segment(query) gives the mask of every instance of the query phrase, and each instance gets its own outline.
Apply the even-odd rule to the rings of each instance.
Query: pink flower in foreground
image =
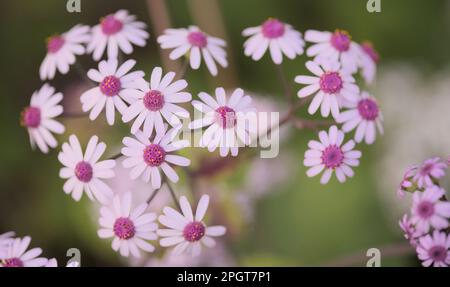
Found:
[[[359,48],[360,48],[360,55],[359,66],[361,67],[362,71],[362,75],[367,83],[371,83],[374,81],[376,73],[376,68],[379,61],[379,56],[377,52],[373,46],[371,42],[366,41],[361,44]]]
[[[13,242],[9,243],[7,248],[4,252],[0,253],[0,267],[42,267],[46,265],[48,261],[48,259],[42,257],[38,257],[42,252],[42,248],[34,248],[27,251],[28,248],[31,241],[31,237],[27,236],[23,238],[15,238]]]
[[[58,155],[58,159],[64,166],[59,173],[60,177],[67,180],[63,187],[64,192],[71,195],[76,202],[80,200],[84,191],[92,201],[94,198],[103,203],[107,203],[112,196],[111,188],[102,180],[114,177],[114,173],[113,169],[116,163],[113,159],[99,161],[106,148],[106,144],[102,142],[98,143],[98,137],[94,135],[90,139],[84,154],[78,139],[74,134],[69,137],[69,143],[62,144],[62,150]]]
[[[346,31],[340,30],[333,32],[310,30],[305,32],[305,40],[316,44],[314,44],[308,48],[306,52],[309,57],[316,57],[313,59],[319,63],[334,62],[339,62],[344,70],[345,70],[349,73],[353,73],[357,71],[359,55],[360,55],[359,45],[351,40],[351,36]]]
[[[168,227],[170,229],[159,229],[157,232],[160,237],[160,245],[164,247],[175,246],[173,250],[173,255],[178,255],[184,252],[191,253],[193,257],[200,255],[201,251],[203,245],[210,248],[215,246],[216,242],[212,237],[221,236],[225,234],[226,230],[225,226],[206,226],[202,221],[206,213],[209,203],[209,195],[203,195],[200,199],[194,216],[193,212],[189,203],[185,196],[182,196],[179,201],[182,212],[181,213],[170,207],[166,207],[162,210],[164,214],[159,216],[159,222],[163,225]]]
[[[311,114],[313,114],[321,107],[321,116],[326,117],[331,113],[336,120],[340,113],[340,109],[339,100],[345,100],[353,102],[358,100],[359,96],[359,88],[355,83],[355,79],[348,73],[341,69],[337,62],[328,62],[320,64],[309,60],[306,64],[307,69],[315,76],[298,76],[295,78],[295,82],[306,86],[298,91],[298,98],[305,98],[315,93],[314,97],[307,111]]]
[[[417,230],[423,233],[427,233],[432,225],[433,228],[440,230],[447,228],[449,225],[448,219],[450,218],[450,202],[440,200],[446,192],[443,189],[438,187],[429,187],[424,192],[416,191],[413,195],[413,201],[411,211],[412,214],[411,221],[415,225]]]
[[[356,146],[353,140],[348,141],[346,144],[342,145],[344,138],[344,133],[335,126],[331,126],[328,133],[325,131],[320,131],[319,136],[320,142],[313,140],[309,141],[308,145],[310,149],[305,152],[304,166],[310,167],[307,172],[307,177],[312,177],[324,171],[320,181],[322,184],[326,184],[330,179],[334,171],[339,182],[344,182],[347,177],[352,177],[354,173],[351,167],[359,166],[359,159],[361,156],[361,152],[353,149]]]
[[[166,29],[163,35],[159,36],[157,40],[160,44],[162,49],[175,49],[169,54],[170,59],[175,60],[183,56],[188,54],[191,68],[195,70],[200,68],[201,60],[203,58],[210,73],[214,76],[218,74],[216,62],[224,68],[228,66],[226,51],[225,50],[226,42],[222,39],[210,36],[195,26],[191,26],[187,28],[173,29]]]
[[[76,62],[76,55],[81,55],[85,53],[85,49],[84,44],[88,42],[91,38],[89,26],[77,25],[61,35],[56,35],[47,39],[47,54],[40,67],[39,72],[41,80],[49,79],[53,79],[57,70],[62,74],[67,74],[69,70],[69,66]]]
[[[364,138],[367,145],[374,143],[376,136],[376,128],[382,135],[383,131],[382,122],[383,118],[380,110],[377,101],[366,92],[362,92],[359,100],[355,102],[350,102],[347,104],[348,110],[342,112],[337,120],[338,123],[343,123],[342,130],[346,133],[356,128],[354,140],[359,144]]]
[[[417,182],[417,186],[420,188],[424,188],[434,186],[435,184],[432,179],[438,179],[444,176],[448,166],[442,159],[438,157],[434,157],[426,160],[420,165],[416,174],[413,179]]]
[[[103,206],[100,210],[101,217],[99,219],[99,223],[102,227],[98,231],[99,238],[114,238],[112,242],[112,250],[119,251],[122,256],[128,257],[130,253],[135,257],[140,257],[140,249],[147,252],[153,252],[155,249],[153,245],[147,242],[149,240],[156,240],[157,236],[155,232],[158,226],[155,222],[156,214],[152,213],[144,213],[149,205],[145,202],[134,208],[131,207],[132,203],[132,197],[130,192],[115,196],[111,205]]]
[[[63,96],[60,92],[55,94],[55,89],[48,84],[44,84],[39,91],[34,92],[31,98],[30,106],[26,107],[21,114],[21,125],[27,128],[32,148],[33,148],[37,145],[43,153],[48,153],[49,148],[55,148],[58,144],[52,133],[61,134],[65,132],[65,127],[54,119],[56,117],[63,113],[63,106],[58,104],[63,100]]]
[[[89,53],[93,52],[93,59],[96,61],[100,60],[106,48],[108,59],[109,59],[118,57],[119,49],[126,54],[131,54],[133,51],[133,44],[140,47],[144,47],[149,36],[149,34],[145,31],[146,25],[144,22],[137,21],[135,16],[129,14],[127,10],[120,10],[115,13],[108,15],[101,19],[100,23],[92,28],[92,37],[87,47],[87,52]]]
[[[400,228],[404,231],[404,235],[405,239],[409,240],[409,241],[412,246],[416,246],[417,244],[417,239],[422,233],[417,231],[411,222],[411,220],[409,219],[407,214],[405,214],[399,222],[399,224]]]
[[[448,236],[444,233],[435,230],[432,235],[427,234],[419,239],[419,244],[416,249],[419,258],[422,262],[422,266],[428,267],[432,265],[435,267],[448,267],[450,264],[450,236]]]
[[[283,59],[283,54],[287,56],[289,59],[293,59],[298,55],[303,54],[303,48],[305,44],[302,38],[302,34],[294,29],[290,25],[273,18],[268,18],[262,25],[254,27],[247,28],[243,30],[242,35],[246,37],[249,36],[249,37],[244,44],[244,54],[247,56],[251,56],[253,60],[258,61],[265,53],[268,48],[272,59],[275,64],[281,64]]]

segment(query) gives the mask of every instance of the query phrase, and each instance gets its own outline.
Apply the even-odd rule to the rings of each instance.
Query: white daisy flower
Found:
[[[135,134],[139,130],[142,125],[145,136],[150,137],[154,129],[159,133],[165,131],[163,118],[173,127],[177,126],[181,124],[179,117],[185,118],[189,118],[189,112],[176,104],[190,102],[192,97],[190,93],[181,91],[189,84],[184,80],[178,80],[172,83],[175,76],[175,72],[169,72],[163,76],[161,67],[155,67],[151,73],[150,83],[143,80],[137,82],[140,91],[133,93],[130,105],[123,113],[122,120],[126,123],[136,118],[131,128],[131,133]]]
[[[336,120],[339,116],[340,110],[340,106],[339,102],[344,100],[349,101],[357,101],[359,97],[359,87],[355,84],[355,80],[351,75],[341,68],[338,62],[328,62],[320,64],[313,61],[309,61],[305,64],[308,70],[316,76],[298,76],[294,79],[296,83],[308,85],[298,91],[298,97],[303,98],[315,93],[313,100],[309,106],[308,111],[312,116],[320,107],[322,116],[327,117],[331,113]]]
[[[282,22],[277,19],[269,18],[261,26],[246,28],[241,34],[246,37],[250,36],[244,44],[244,54],[247,56],[251,56],[253,60],[257,61],[262,58],[262,57],[268,48],[272,59],[275,64],[282,64],[282,53],[290,59],[294,59],[298,55],[303,54],[305,42],[302,38],[302,34],[294,29],[288,24]]]
[[[126,110],[127,106],[124,101],[129,102],[138,95],[136,88],[136,81],[144,78],[144,71],[136,71],[129,73],[131,69],[135,66],[136,60],[128,60],[118,67],[118,60],[114,58],[108,60],[104,60],[99,63],[99,70],[90,69],[86,75],[92,80],[100,84],[96,87],[92,88],[81,95],[80,99],[82,104],[82,109],[85,113],[90,110],[89,118],[94,121],[106,106],[106,118],[109,125],[113,125],[115,120],[115,109],[122,113]]]
[[[175,246],[173,250],[173,255],[178,255],[187,252],[192,254],[192,256],[199,256],[203,245],[210,248],[215,246],[216,242],[212,237],[223,236],[227,229],[223,226],[206,226],[204,222],[202,221],[206,213],[209,203],[209,195],[203,195],[200,199],[194,216],[193,212],[189,203],[185,196],[180,197],[179,201],[182,212],[182,214],[170,207],[166,207],[162,210],[164,214],[159,216],[159,222],[170,229],[160,229],[156,232],[159,236],[164,238],[160,239],[160,245],[164,247]]]
[[[133,51],[133,44],[140,47],[144,47],[149,36],[149,34],[145,31],[146,25],[144,22],[137,21],[135,16],[129,14],[127,10],[120,10],[115,13],[108,15],[101,19],[100,23],[92,28],[92,37],[87,47],[87,53],[93,53],[93,59],[96,61],[100,60],[106,48],[108,58],[117,58],[118,56],[119,49],[126,54],[131,54]]]
[[[76,25],[68,31],[60,35],[56,35],[47,39],[47,53],[40,67],[39,71],[41,80],[49,79],[53,79],[57,70],[62,74],[68,73],[70,65],[74,64],[76,60],[75,56],[85,54],[85,49],[84,44],[90,41],[91,37],[90,32],[90,27],[83,25]]]
[[[423,234],[428,233],[431,227],[438,230],[449,228],[450,210],[450,202],[442,200],[441,199],[445,194],[445,190],[436,186],[427,188],[424,192],[418,191],[414,192],[413,197],[413,201],[411,211],[411,223],[415,225],[416,229]]]
[[[31,241],[31,237],[27,236],[23,238],[16,238],[8,244],[7,250],[0,255],[0,267],[43,267],[48,263],[48,259],[42,257],[38,257],[42,252],[42,248],[34,248],[27,251],[28,248]]]
[[[247,119],[248,113],[256,111],[251,104],[252,100],[250,96],[244,95],[244,91],[239,88],[234,90],[228,101],[224,89],[220,87],[215,89],[216,100],[206,93],[202,92],[198,95],[202,102],[196,100],[192,101],[194,108],[204,114],[203,118],[194,120],[189,124],[189,128],[194,129],[202,128],[208,126],[200,140],[200,147],[207,147],[210,152],[214,151],[220,145],[220,156],[226,157],[230,150],[232,156],[238,156],[238,147],[240,144],[249,145],[252,131],[247,124]]]
[[[34,92],[31,98],[30,106],[26,107],[21,114],[21,125],[27,128],[29,135],[32,148],[34,148],[36,144],[43,153],[48,153],[49,148],[55,148],[58,144],[52,133],[61,134],[65,132],[65,126],[53,119],[63,113],[63,107],[59,104],[63,98],[62,93],[55,93],[55,89],[48,84],[44,84],[39,91]]]
[[[308,57],[316,57],[313,59],[319,63],[325,63],[330,61],[334,62],[338,61],[342,65],[343,69],[350,73],[356,73],[358,66],[358,62],[360,50],[359,45],[351,40],[351,36],[345,31],[341,30],[337,30],[333,33],[325,31],[309,30],[305,32],[305,40],[309,42],[316,43],[308,48],[306,52]]]
[[[321,184],[326,184],[330,179],[334,171],[339,182],[344,182],[347,177],[352,177],[354,173],[351,167],[359,166],[359,159],[361,156],[361,152],[353,149],[356,146],[353,140],[348,141],[346,144],[342,145],[344,140],[344,133],[335,126],[331,126],[328,133],[325,131],[320,131],[319,136],[320,142],[313,140],[309,141],[308,146],[310,149],[305,152],[304,166],[309,167],[306,173],[308,177],[313,177],[325,170],[320,180]]]
[[[337,120],[338,123],[343,123],[342,130],[346,133],[356,128],[355,136],[355,140],[358,144],[364,139],[367,144],[372,144],[375,140],[377,127],[381,135],[383,132],[382,122],[383,118],[377,102],[375,98],[372,97],[365,91],[361,93],[361,98],[355,102],[350,102],[346,105],[351,109],[342,112]]]
[[[122,256],[128,257],[130,253],[135,257],[140,257],[141,254],[140,249],[147,252],[153,252],[155,249],[153,245],[147,242],[149,240],[156,240],[157,236],[155,232],[158,226],[155,222],[156,214],[152,213],[144,213],[149,205],[145,202],[134,208],[131,207],[132,203],[132,197],[130,191],[120,195],[116,195],[110,205],[101,207],[100,212],[101,216],[98,221],[101,227],[98,231],[99,238],[114,238],[112,242],[112,250],[119,251]]]
[[[360,52],[359,65],[361,69],[362,75],[367,84],[371,84],[374,80],[376,75],[377,65],[379,61],[379,55],[371,42],[365,41],[360,46]]]
[[[210,73],[214,76],[216,76],[218,72],[215,61],[224,68],[228,66],[226,51],[224,49],[226,42],[222,39],[210,36],[195,26],[189,26],[188,28],[172,29],[166,29],[163,35],[159,36],[157,40],[162,49],[175,49],[169,54],[170,59],[175,60],[189,53],[190,65],[192,69],[199,69],[202,56]]]
[[[169,164],[181,166],[186,166],[190,165],[190,160],[182,156],[171,154],[173,152],[181,149],[189,145],[187,140],[174,141],[175,136],[178,134],[178,128],[174,128],[165,133],[157,133],[153,141],[140,132],[136,133],[135,138],[125,137],[122,142],[126,146],[120,151],[125,157],[129,157],[122,162],[125,168],[132,168],[130,172],[130,178],[135,179],[140,176],[146,182],[151,181],[152,186],[155,190],[161,187],[161,177],[160,170],[173,182],[177,182],[179,178],[176,172]]]
[[[102,203],[107,203],[112,196],[112,192],[110,187],[102,180],[114,177],[114,173],[113,169],[116,164],[114,160],[109,160],[99,161],[106,148],[106,144],[102,142],[98,143],[98,137],[94,135],[90,139],[84,154],[78,139],[74,134],[69,137],[69,143],[62,144],[62,150],[58,155],[58,159],[65,166],[60,169],[59,176],[64,179],[67,179],[63,187],[64,192],[71,195],[76,202],[80,200],[84,191],[92,201],[94,198]]]

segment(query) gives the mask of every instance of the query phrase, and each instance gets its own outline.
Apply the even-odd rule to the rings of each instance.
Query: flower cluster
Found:
[[[450,236],[449,232],[450,222],[450,203],[447,198],[445,189],[441,187],[440,182],[441,178],[445,176],[448,168],[448,162],[441,158],[436,157],[425,160],[422,164],[413,166],[406,171],[402,181],[399,186],[397,193],[402,197],[407,193],[412,193],[412,205],[409,214],[405,214],[399,222],[399,224],[404,233],[405,237],[416,250],[418,257],[422,262],[423,266],[445,267],[450,266]]]

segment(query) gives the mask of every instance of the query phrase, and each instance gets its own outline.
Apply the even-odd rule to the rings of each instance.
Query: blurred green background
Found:
[[[45,1],[9,0],[0,2],[0,41],[1,45],[0,86],[0,122],[2,134],[0,144],[0,233],[13,230],[21,236],[32,235],[32,245],[43,247],[45,257],[55,257],[64,264],[66,250],[72,247],[81,249],[83,266],[128,265],[110,247],[110,242],[99,239],[96,234],[97,224],[93,206],[86,197],[78,204],[62,191],[63,182],[58,176],[60,165],[57,159],[58,148],[46,155],[31,149],[26,130],[19,125],[20,112],[29,102],[31,94],[42,86],[38,73],[39,66],[45,55],[45,39],[53,34],[62,33],[78,23],[93,25],[102,17],[123,7],[149,25],[150,39],[146,48],[136,48],[132,57],[138,60],[138,68],[149,74],[153,67],[162,64],[156,41],[155,30],[149,15],[146,1],[81,0],[82,13],[66,13],[66,0]],[[273,190],[255,203],[254,218],[251,222],[243,222],[232,199],[248,174],[248,162],[244,162],[232,170],[204,181],[206,186],[215,186],[214,192],[221,192],[227,221],[236,232],[229,236],[226,247],[237,265],[323,265],[353,254],[362,258],[353,263],[364,267],[365,249],[404,242],[400,230],[387,218],[386,209],[377,194],[376,182],[382,180],[377,174],[374,164],[378,155],[383,152],[381,136],[373,147],[359,146],[363,151],[362,165],[356,169],[356,177],[340,185],[334,178],[328,185],[320,186],[318,178],[307,178],[302,163],[307,141],[315,136],[315,132],[292,130],[290,137],[282,146],[281,153],[288,153],[295,161],[286,180],[272,187]],[[382,0],[382,13],[367,13],[365,0],[286,0],[282,1],[256,0],[189,1],[173,0],[166,2],[173,28],[201,22],[200,28],[212,34],[216,31],[224,32],[228,42],[230,69],[221,71],[213,80],[204,67],[197,71],[188,71],[186,78],[194,98],[199,91],[212,91],[218,84],[230,88],[237,86],[253,92],[271,96],[277,102],[283,101],[282,88],[274,72],[273,64],[267,54],[260,62],[254,62],[243,55],[241,31],[246,27],[258,25],[269,17],[275,17],[289,23],[301,32],[308,29],[331,30],[338,28],[348,30],[356,41],[371,40],[381,55],[380,74],[386,64],[406,61],[428,74],[447,66],[450,60],[450,1]],[[102,115],[94,124],[87,119],[68,119],[63,121],[68,131],[57,139],[63,143],[71,133],[76,133],[84,143],[94,132],[107,143],[109,155],[120,148],[120,138],[127,134],[127,127],[122,124],[112,127],[107,126]],[[80,108],[76,97],[84,90],[77,88],[82,80],[73,66],[67,76],[58,75],[50,83],[60,91],[76,99],[64,98],[65,109],[76,111]],[[382,258],[383,266],[414,266],[418,264],[412,251],[401,256]],[[306,55],[283,63],[283,68],[290,79],[305,71]],[[221,19],[213,18],[204,5],[212,4],[219,6]],[[97,66],[88,54],[78,58],[86,69]],[[199,152],[188,153],[197,166]],[[392,194],[397,186],[392,185]]]

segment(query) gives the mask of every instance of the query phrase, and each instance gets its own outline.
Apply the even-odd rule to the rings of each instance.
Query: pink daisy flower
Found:
[[[194,129],[199,129],[204,127],[208,127],[203,134],[200,140],[200,147],[207,147],[211,153],[218,147],[220,147],[220,156],[225,157],[231,151],[232,156],[238,156],[238,148],[240,144],[246,145],[250,145],[251,131],[246,119],[250,112],[256,112],[251,104],[252,100],[250,96],[246,95],[242,89],[235,89],[228,100],[224,89],[220,87],[215,90],[216,99],[212,98],[209,94],[202,92],[198,95],[202,102],[196,100],[192,101],[194,108],[204,114],[202,118],[194,120],[189,124],[189,128]]]
[[[28,248],[31,241],[31,237],[27,236],[23,238],[16,238],[8,244],[8,246],[4,253],[0,253],[0,267],[42,267],[46,265],[48,261],[48,259],[42,257],[38,257],[42,252],[42,248],[34,248],[27,251]]]
[[[69,137],[69,143],[62,144],[62,150],[58,155],[58,159],[65,166],[60,169],[59,176],[64,179],[67,179],[63,187],[64,192],[71,195],[76,202],[80,200],[84,191],[91,201],[95,199],[103,203],[107,203],[112,196],[111,188],[102,180],[114,177],[115,160],[109,160],[99,161],[106,148],[106,144],[102,142],[98,143],[98,137],[94,135],[90,139],[84,154],[78,139],[74,134]]]
[[[122,256],[128,257],[130,253],[135,257],[140,257],[141,254],[140,249],[147,252],[153,252],[155,249],[153,245],[147,242],[150,240],[156,240],[157,236],[155,232],[158,226],[155,222],[156,214],[152,213],[144,213],[149,205],[145,202],[132,209],[132,197],[130,191],[120,195],[116,195],[113,200],[112,205],[107,206],[103,206],[100,210],[101,217],[99,219],[99,223],[101,227],[98,231],[99,238],[114,238],[112,242],[112,250],[119,251]]]
[[[438,179],[444,176],[448,166],[442,159],[438,157],[434,157],[426,160],[419,166],[416,174],[413,179],[417,182],[417,186],[420,188],[424,188],[434,186],[435,184],[432,180]]]
[[[441,188],[435,186],[426,189],[422,192],[417,190],[413,195],[413,201],[411,211],[412,216],[410,221],[415,225],[417,230],[423,233],[427,233],[432,225],[432,227],[439,230],[447,228],[449,225],[448,219],[450,218],[450,202],[440,200],[446,192]]]
[[[133,48],[132,44],[140,47],[144,47],[149,36],[149,35],[145,30],[146,24],[136,20],[136,16],[129,14],[127,10],[120,10],[115,13],[108,15],[100,20],[100,23],[92,28],[92,36],[91,40],[88,44],[87,49],[88,54],[93,52],[93,59],[98,62],[104,53],[105,49],[107,49],[107,55],[109,59],[118,57],[119,49],[126,54],[130,54],[133,52]]]
[[[145,136],[150,137],[155,129],[157,134],[165,131],[163,118],[173,127],[179,126],[181,122],[179,118],[189,118],[189,112],[176,104],[189,102],[192,98],[191,93],[181,91],[186,88],[188,84],[185,80],[178,80],[172,83],[175,76],[175,72],[169,72],[163,76],[161,67],[155,67],[152,72],[149,84],[143,80],[137,82],[139,90],[133,92],[133,96],[130,101],[130,105],[122,114],[122,120],[126,123],[134,119],[131,129],[131,133],[135,134],[143,124],[143,132]]]
[[[262,57],[268,48],[272,59],[275,64],[281,64],[283,59],[283,54],[290,59],[294,59],[298,55],[303,54],[303,48],[305,44],[302,38],[302,34],[294,29],[290,25],[273,18],[268,18],[262,25],[254,27],[247,28],[241,33],[245,37],[249,37],[244,44],[244,54],[247,56],[251,56],[253,60],[257,61],[262,58]]]
[[[202,56],[210,73],[214,76],[216,76],[218,72],[216,62],[224,68],[228,66],[226,51],[225,50],[226,42],[222,39],[210,36],[195,26],[189,26],[188,28],[172,29],[166,29],[163,35],[159,36],[157,40],[162,49],[173,49],[169,56],[173,61],[183,56],[188,54],[191,68],[195,70],[200,68]]]
[[[308,177],[312,177],[324,171],[320,181],[322,184],[326,184],[330,179],[334,171],[339,182],[344,182],[347,177],[352,177],[354,173],[351,167],[355,167],[359,165],[359,159],[361,156],[361,152],[353,149],[355,146],[353,139],[342,145],[344,139],[344,133],[335,126],[331,126],[328,133],[325,131],[320,131],[319,136],[320,142],[313,140],[309,141],[308,145],[310,149],[305,152],[304,166],[310,167],[306,173]]]
[[[62,93],[55,93],[55,89],[48,84],[44,84],[39,91],[35,91],[32,95],[30,105],[24,109],[21,115],[21,125],[27,128],[32,148],[34,148],[36,144],[43,153],[48,153],[49,148],[55,148],[58,144],[52,133],[60,134],[64,133],[65,129],[63,125],[55,120],[53,119],[63,113],[63,107],[59,104],[63,98]]]
[[[326,117],[331,113],[335,119],[339,117],[340,111],[339,100],[345,100],[353,102],[358,100],[359,96],[359,88],[355,83],[355,79],[348,73],[341,69],[337,62],[328,62],[320,64],[309,60],[306,64],[307,69],[315,76],[298,76],[294,79],[296,83],[307,85],[298,91],[298,97],[303,98],[315,94],[313,99],[307,111],[311,114],[313,114],[321,107],[321,116]]]
[[[40,67],[39,72],[41,80],[53,79],[57,70],[62,74],[67,74],[69,70],[69,66],[75,63],[76,59],[75,55],[81,55],[85,53],[85,49],[84,44],[88,42],[91,38],[89,26],[80,25],[76,25],[68,31],[60,35],[53,36],[47,39],[47,53]]]
[[[362,92],[359,100],[355,102],[349,102],[346,106],[350,109],[342,112],[337,120],[338,123],[343,123],[342,130],[346,133],[356,129],[354,140],[359,144],[364,138],[367,145],[374,143],[376,136],[376,128],[380,132],[378,133],[383,134],[383,129],[382,122],[383,118],[376,99],[372,97],[366,92]]]
[[[416,246],[417,244],[417,238],[421,236],[423,234],[422,233],[416,230],[410,219],[409,219],[407,214],[405,214],[399,222],[399,227],[403,230],[405,239],[409,240],[409,241],[412,246]]]
[[[416,249],[419,259],[422,260],[422,266],[428,267],[432,265],[435,267],[448,267],[450,264],[450,237],[444,233],[435,230],[432,236],[428,234],[424,236],[419,239],[419,244]]]
[[[319,63],[334,62],[339,62],[344,70],[352,74],[357,71],[360,51],[359,45],[351,40],[351,36],[346,31],[338,30],[332,33],[327,31],[309,30],[305,32],[305,40],[316,44],[309,47],[306,52],[308,57],[316,57],[313,59]]]
[[[131,69],[135,66],[136,60],[129,60],[125,62],[118,68],[118,60],[114,58],[102,61],[98,64],[99,70],[90,69],[86,75],[92,80],[100,84],[95,87],[90,89],[81,95],[80,99],[82,104],[82,109],[85,113],[90,110],[89,118],[94,121],[106,106],[106,118],[109,125],[113,125],[115,120],[115,109],[122,113],[127,109],[127,105],[123,101],[130,102],[140,94],[136,90],[137,85],[136,80],[142,80],[145,75],[143,71],[136,71],[129,73]]]
[[[161,237],[160,241],[160,245],[164,247],[175,246],[171,253],[174,255],[179,255],[185,252],[190,253],[195,257],[201,254],[202,245],[212,248],[216,243],[212,237],[223,236],[227,229],[223,226],[206,226],[204,222],[202,221],[206,213],[209,203],[209,195],[203,195],[200,199],[194,216],[190,203],[185,196],[180,197],[179,201],[182,212],[181,213],[170,207],[166,207],[162,210],[164,214],[159,216],[159,222],[169,229],[160,229],[156,232]]]
[[[151,181],[152,186],[155,190],[161,187],[161,177],[160,170],[173,182],[178,182],[179,178],[177,174],[170,164],[181,166],[190,166],[190,160],[182,156],[171,154],[172,152],[177,151],[189,145],[189,142],[185,140],[173,141],[180,129],[174,128],[166,132],[156,134],[155,138],[151,141],[143,133],[139,132],[135,134],[135,138],[125,137],[122,142],[125,146],[121,151],[124,156],[129,157],[122,162],[124,168],[131,168],[130,175],[131,179],[135,179],[141,176],[142,180],[146,182]]]
[[[369,84],[373,82],[375,78],[377,65],[379,61],[379,55],[373,46],[371,42],[366,41],[359,46],[360,50],[360,54],[359,65],[361,69],[362,75],[365,81]]]

